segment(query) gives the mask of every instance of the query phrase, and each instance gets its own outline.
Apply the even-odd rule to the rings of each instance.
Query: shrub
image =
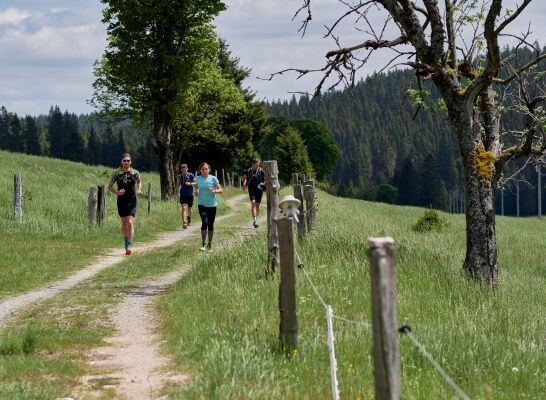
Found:
[[[425,232],[436,231],[441,231],[443,227],[447,225],[447,220],[441,217],[439,213],[435,210],[431,209],[426,209],[423,214],[411,228],[413,231],[421,233]]]

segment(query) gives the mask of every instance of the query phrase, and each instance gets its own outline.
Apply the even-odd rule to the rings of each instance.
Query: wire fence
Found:
[[[448,374],[445,370],[432,356],[427,350],[425,346],[415,337],[408,325],[405,325],[399,328],[399,332],[408,337],[413,345],[418,349],[423,356],[439,373],[450,387],[454,390],[458,397],[464,400],[470,400],[470,398],[455,382]],[[327,304],[317,287],[312,280],[307,272],[299,254],[296,249],[295,253],[297,266],[312,288],[318,300],[325,309],[327,317],[331,314],[331,318],[350,324],[361,327],[372,332],[372,326],[369,322],[362,320],[356,320],[334,314],[332,306]],[[333,326],[328,323],[328,341],[330,353],[330,364],[332,379],[332,398],[335,400],[339,399],[339,391],[337,387],[337,362],[335,358],[335,352],[333,344],[334,338]]]

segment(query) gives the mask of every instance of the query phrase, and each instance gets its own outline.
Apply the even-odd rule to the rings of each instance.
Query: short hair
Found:
[[[179,168],[185,167],[188,168],[188,165],[185,163],[181,163]]]
[[[260,159],[258,158],[253,158],[252,160],[252,164],[255,164],[260,162]]]

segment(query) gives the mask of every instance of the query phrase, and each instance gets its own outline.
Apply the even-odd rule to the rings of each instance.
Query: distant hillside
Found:
[[[407,93],[409,89],[416,89],[414,72],[408,70],[401,70],[383,74],[374,75],[357,83],[353,89],[326,93],[319,99],[306,97],[268,104],[268,110],[271,115],[295,119],[304,118],[315,119],[322,122],[333,132],[341,152],[329,180],[332,185],[332,192],[344,196],[404,204],[431,206],[448,210],[450,198],[461,192],[463,187],[463,175],[458,146],[448,122],[440,111],[435,114],[422,110],[418,112]],[[537,189],[520,183],[520,205],[521,215],[537,214]],[[505,214],[516,215],[516,190],[513,185],[505,190]],[[525,173],[530,182],[536,184],[536,171],[530,167]],[[543,209],[546,209],[546,195],[543,195]],[[431,97],[435,96],[431,87],[424,86],[433,93]],[[500,214],[500,196],[497,209]]]

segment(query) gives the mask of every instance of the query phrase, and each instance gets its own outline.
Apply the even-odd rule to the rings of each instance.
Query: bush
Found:
[[[411,228],[413,231],[421,233],[425,232],[436,231],[441,231],[443,227],[447,225],[447,220],[441,217],[439,213],[435,210],[431,209],[426,209],[424,213]]]

